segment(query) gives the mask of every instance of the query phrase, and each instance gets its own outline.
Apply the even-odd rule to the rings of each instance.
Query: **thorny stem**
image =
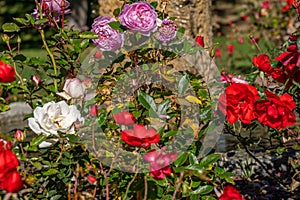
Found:
[[[257,162],[270,177],[272,177],[272,179],[276,181],[283,189],[289,192],[290,190],[284,186],[281,182],[277,177],[276,175],[271,173],[263,163],[257,158],[256,157],[248,148],[248,147],[245,143],[245,142],[240,139],[244,138],[240,135],[237,136],[234,132],[230,131],[230,135],[231,134],[237,138],[240,143],[241,143],[245,150],[247,154]]]
[[[182,183],[182,180],[184,176],[184,172],[181,172],[180,175],[179,179],[178,179],[176,187],[171,200],[175,200],[176,198],[176,194],[177,194]]]
[[[104,169],[102,164],[100,161],[100,169],[102,174],[103,174],[105,182],[106,187],[105,188],[105,192],[106,200],[109,200],[109,191],[108,178],[107,174]]]
[[[135,180],[137,176],[137,171],[134,175],[134,176],[130,182],[129,183],[126,189],[126,191],[123,199],[126,200],[130,187]]]

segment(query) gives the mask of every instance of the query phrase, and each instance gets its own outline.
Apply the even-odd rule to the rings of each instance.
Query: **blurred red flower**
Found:
[[[196,44],[199,46],[205,47],[204,46],[204,37],[202,36],[197,36],[195,40]]]
[[[245,124],[249,124],[255,118],[254,113],[254,102],[258,99],[260,98],[257,89],[253,86],[248,84],[238,83],[233,83],[227,87],[225,93],[221,94],[219,100],[219,104],[218,106],[222,113],[226,115],[226,119],[229,123],[233,124],[238,120],[239,120]]]
[[[160,134],[159,134],[153,129],[146,129],[146,127],[144,125],[140,124],[135,124],[133,128],[133,130],[126,130],[122,131],[121,138],[123,141],[132,146],[147,148],[152,144],[158,143],[160,139]]]
[[[4,82],[4,83],[8,82],[12,82],[16,80],[15,75],[15,71],[13,67],[8,64],[6,64],[1,61],[0,62],[0,82]]]
[[[228,54],[233,54],[234,50],[234,45],[230,44],[228,45],[227,46],[227,50]]]
[[[117,124],[127,125],[131,125],[135,123],[136,119],[134,118],[133,114],[130,113],[126,111],[121,111],[123,112],[120,112],[116,114],[113,115],[113,117]]]
[[[234,187],[230,185],[226,185],[228,186],[225,186],[223,193],[219,198],[219,200],[244,200],[244,199],[238,190]]]
[[[281,96],[278,96],[268,91],[265,91],[267,98],[266,100],[262,100],[255,103],[255,114],[259,122],[272,128],[281,129],[285,128],[285,127],[294,125],[296,122],[296,117],[293,111],[296,107],[296,105],[292,98],[289,94],[285,94]]]

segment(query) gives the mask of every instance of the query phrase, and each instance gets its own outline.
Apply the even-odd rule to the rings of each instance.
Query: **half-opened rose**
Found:
[[[147,148],[152,144],[158,143],[160,139],[160,135],[153,129],[145,129],[147,128],[143,125],[139,124],[135,124],[133,128],[133,130],[126,130],[122,131],[121,138],[124,141],[128,144],[132,146]]]
[[[121,111],[123,112],[120,112],[116,114],[113,115],[113,117],[116,122],[117,123],[123,125],[130,125],[134,124],[136,120],[132,113],[130,113],[126,111]]]
[[[176,36],[177,31],[177,27],[173,21],[168,19],[164,19],[162,22],[161,27],[160,25],[158,39],[159,40],[163,42],[167,42],[173,40]]]
[[[227,185],[224,189],[223,193],[219,198],[219,200],[245,200],[240,193],[236,188],[230,185]]]
[[[261,55],[252,58],[252,61],[254,65],[255,66],[268,75],[270,75],[272,73],[273,69],[271,65],[270,66],[270,61],[269,56],[265,54],[261,54]]]
[[[109,17],[99,16],[94,21],[92,25],[92,31],[97,34],[98,34],[99,38],[95,39],[92,40],[100,50],[105,51],[113,51],[118,49],[122,47],[124,42],[124,34],[122,34],[117,30],[115,30],[108,25],[110,24],[108,23],[113,22],[117,21],[113,18]]]
[[[135,32],[139,32],[143,35],[148,36],[150,36],[150,33],[156,31],[157,27],[157,14],[154,9],[148,2],[144,2],[140,1],[129,5],[126,4],[120,14],[119,17],[121,24],[127,28],[128,29]]]
[[[75,133],[74,126],[74,122],[84,122],[79,111],[74,105],[68,105],[65,101],[61,101],[56,103],[54,102],[50,102],[46,103],[43,107],[38,107],[33,111],[34,117],[28,119],[29,125],[33,132],[37,134],[43,134],[47,136],[53,135],[58,137],[58,131],[64,133],[73,134]]]
[[[73,78],[71,79],[67,79],[65,82],[63,89],[63,91],[67,93],[70,97],[75,99],[82,98],[84,95],[86,86],[77,78]]]
[[[289,94],[285,94],[281,96],[278,96],[268,91],[265,91],[267,98],[266,100],[263,100],[256,102],[255,106],[255,110],[256,116],[259,122],[272,128],[281,129],[285,128],[285,127],[294,125],[296,122],[296,117],[293,111],[296,107],[296,105],[292,98]]]

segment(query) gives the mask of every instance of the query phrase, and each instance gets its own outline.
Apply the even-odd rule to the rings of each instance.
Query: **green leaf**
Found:
[[[180,131],[174,130],[170,130],[172,131],[169,131],[165,133],[163,133],[162,138],[166,138],[174,135],[178,133]]]
[[[158,110],[157,109],[154,99],[149,95],[141,91],[138,91],[138,99],[141,104],[148,110],[150,110],[150,108],[154,111]]]
[[[29,20],[32,25],[35,23],[35,20],[32,15],[28,14],[25,14],[26,18]]]
[[[188,88],[189,86],[190,81],[189,80],[187,76],[188,75],[183,75],[185,76],[182,76],[179,82],[178,86],[178,90],[179,94],[184,94]]]
[[[39,136],[32,139],[30,143],[30,146],[37,146],[38,145],[46,139],[48,137],[45,135],[39,135]]]
[[[184,163],[185,163],[188,157],[188,152],[184,151],[186,152],[182,152],[174,162],[174,164],[176,167],[180,166]]]
[[[220,154],[211,154],[203,158],[200,162],[200,166],[204,168],[205,169],[209,168],[210,165],[214,163],[220,158]]]
[[[19,23],[23,25],[24,25],[28,26],[30,23],[30,21],[23,18],[14,18],[12,19]]]
[[[116,8],[113,12],[113,15],[116,17],[118,17],[121,11],[121,9],[120,8]]]
[[[58,173],[58,171],[59,170],[55,169],[52,168],[42,173],[44,176],[50,176]]]
[[[80,38],[85,39],[98,39],[99,37],[96,33],[87,31],[86,32],[80,33],[79,36]]]
[[[158,2],[152,2],[150,3],[154,9],[156,9],[158,5]]]
[[[210,185],[204,185],[206,186],[201,186],[196,190],[193,191],[189,194],[196,195],[204,195],[209,193],[213,191],[214,187]]]
[[[33,23],[36,25],[40,25],[44,24],[49,21],[47,18],[45,18],[37,20]]]
[[[189,156],[189,161],[191,165],[198,164],[199,163],[197,158],[192,152]]]
[[[121,29],[121,25],[120,22],[116,21],[108,23],[111,28],[115,30],[120,30]]]
[[[2,25],[2,28],[4,32],[16,32],[20,31],[20,29],[18,25],[14,23],[6,23]]]
[[[50,200],[57,200],[61,198],[63,196],[61,195],[56,195],[52,197],[51,196]]]

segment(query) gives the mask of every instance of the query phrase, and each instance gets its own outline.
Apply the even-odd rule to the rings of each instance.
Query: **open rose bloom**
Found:
[[[28,119],[29,126],[34,133],[39,134],[43,134],[47,136],[54,136],[59,137],[58,132],[69,134],[75,134],[74,123],[83,123],[83,119],[79,111],[74,105],[68,105],[65,101],[61,101],[57,103],[53,102],[48,102],[42,107],[37,107],[34,111],[34,117]],[[50,144],[46,142],[42,142],[40,147],[46,147],[50,145]]]
[[[119,17],[121,24],[127,28],[127,29],[132,31],[135,32],[140,32],[142,35],[149,36],[151,32],[155,32],[157,28],[157,18],[158,16],[154,9],[148,2],[144,2],[140,1],[129,5],[126,4],[120,14]]]
[[[92,25],[92,31],[97,34],[98,34],[99,38],[95,39],[93,39],[93,41],[98,48],[103,51],[113,51],[119,49],[123,46],[124,40],[124,34],[119,32],[118,30],[115,30],[109,26],[109,22],[113,22],[117,21],[113,18],[109,17],[100,16],[95,19],[93,24]]]

